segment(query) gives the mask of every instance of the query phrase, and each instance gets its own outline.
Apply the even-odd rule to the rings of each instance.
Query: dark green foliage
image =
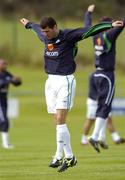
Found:
[[[61,17],[70,17],[77,18],[81,17],[81,13],[91,4],[95,4],[96,6],[96,14],[97,16],[104,15],[109,15],[114,17],[123,16],[124,14],[125,0],[107,0],[103,1],[97,0],[89,0],[91,1],[86,0],[82,1],[84,0],[75,1],[77,0],[1,0],[0,3],[0,11],[5,15],[16,13],[20,14],[29,15],[34,15],[38,17],[41,17],[43,14],[50,15],[50,14],[56,16],[63,18]]]

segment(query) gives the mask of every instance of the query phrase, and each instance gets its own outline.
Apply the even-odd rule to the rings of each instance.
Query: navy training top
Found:
[[[58,36],[55,38],[51,39],[47,39],[46,35],[45,37],[39,25],[34,23],[28,22],[26,26],[27,29],[32,29],[36,33],[39,38],[45,45],[44,55],[45,65],[45,71],[47,74],[64,75],[69,75],[74,73],[76,68],[76,64],[74,60],[74,58],[76,54],[77,46],[77,42],[90,36],[92,36],[102,31],[113,27],[111,23],[101,23],[91,27],[87,27],[74,29],[68,29],[60,30]]]
[[[99,67],[105,70],[114,70],[115,68],[115,64],[116,46],[116,39],[117,39],[119,35],[122,31],[125,25],[125,18],[123,21],[124,25],[121,27],[115,27],[111,29],[104,32],[102,32],[94,36],[93,39],[95,55],[95,66],[96,68]],[[85,27],[90,27],[92,24],[91,15],[92,13],[88,11],[86,11],[84,19]]]

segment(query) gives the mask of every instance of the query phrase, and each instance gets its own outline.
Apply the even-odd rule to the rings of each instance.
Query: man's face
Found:
[[[1,58],[0,63],[0,71],[5,71],[7,68],[7,63],[3,60]]]
[[[57,26],[52,27],[54,28],[45,27],[47,28],[41,29],[43,33],[47,38],[48,39],[52,39],[56,37],[57,37],[58,33],[57,32]]]

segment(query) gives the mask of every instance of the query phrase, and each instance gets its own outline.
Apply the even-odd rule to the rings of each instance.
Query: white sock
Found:
[[[3,147],[4,146],[8,146],[9,143],[8,134],[7,132],[1,132],[2,140]]]
[[[99,134],[99,133],[101,129],[105,124],[105,119],[101,118],[102,117],[97,117],[95,122],[95,126],[91,137],[93,139],[96,141],[98,140]]]
[[[64,145],[63,149],[64,149],[65,158],[72,158],[73,156],[72,150],[70,142],[70,134],[66,124],[65,125],[65,130],[64,141]]]
[[[115,143],[117,141],[120,140],[120,137],[118,133],[116,132],[112,132],[114,133],[111,133],[112,138]]]
[[[88,140],[86,135],[83,134],[81,139],[81,143],[84,145],[88,144]]]
[[[57,125],[56,128],[56,136],[57,148],[55,156],[57,159],[61,159],[63,154],[64,139],[65,133],[65,125],[64,124],[62,125]]]
[[[105,143],[106,139],[106,128],[107,124],[107,120],[106,118],[104,125],[101,129],[99,133],[98,141],[99,140],[104,141]]]

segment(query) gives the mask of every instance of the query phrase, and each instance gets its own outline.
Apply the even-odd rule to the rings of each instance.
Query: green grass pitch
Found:
[[[63,173],[57,173],[57,170],[49,168],[48,165],[56,149],[55,136],[55,128],[51,116],[47,114],[46,109],[44,94],[44,82],[47,77],[40,69],[30,69],[22,67],[11,67],[10,71],[23,77],[23,85],[17,88],[11,87],[10,91],[10,95],[18,98],[20,105],[20,114],[18,120],[12,120],[10,132],[10,137],[11,141],[15,148],[11,150],[6,150],[1,147],[0,150],[0,180],[77,180],[112,180],[125,180],[125,145],[116,145],[112,142],[111,137],[107,130],[107,139],[109,146],[109,150],[101,150],[101,154],[97,154],[91,146],[84,147],[80,144],[82,129],[83,122],[85,121],[86,101],[87,89],[87,82],[88,74],[92,71],[90,68],[78,69],[75,75],[77,80],[77,89],[74,107],[69,114],[67,122],[70,130],[71,136],[71,142],[74,154],[76,155],[78,162],[77,166],[69,169]],[[119,117],[114,117],[114,122],[115,126],[121,135],[125,136],[125,116]],[[116,95],[125,95],[122,90],[125,83],[120,73],[118,73],[116,91]]]

